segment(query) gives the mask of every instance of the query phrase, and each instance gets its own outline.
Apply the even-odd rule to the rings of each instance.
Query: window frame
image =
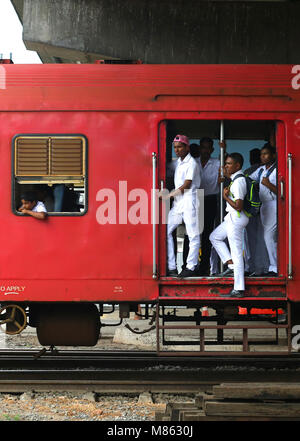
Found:
[[[60,138],[81,138],[84,143],[83,168],[84,174],[84,193],[85,201],[84,210],[80,212],[47,212],[48,216],[55,217],[73,217],[84,216],[88,211],[88,150],[89,146],[87,137],[85,135],[76,133],[40,133],[36,134],[28,133],[19,133],[14,136],[12,140],[12,148],[11,171],[12,180],[11,185],[11,206],[13,214],[20,216],[26,216],[22,213],[18,212],[15,203],[15,194],[17,181],[15,172],[16,156],[16,143],[18,138],[49,138],[53,137]],[[42,181],[37,181],[37,184],[42,184]],[[33,176],[34,181],[36,177],[38,176]]]

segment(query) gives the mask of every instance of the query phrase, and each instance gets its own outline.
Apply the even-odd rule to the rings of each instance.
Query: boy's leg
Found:
[[[189,249],[186,264],[186,268],[192,271],[194,270],[198,263],[200,244],[200,233],[198,223],[198,219],[196,216],[197,211],[194,209],[192,209],[183,214],[183,218],[184,220],[189,241]]]
[[[230,215],[230,219],[227,226],[228,235],[228,239],[231,252],[232,259],[234,266],[234,290],[243,291],[245,290],[244,266],[243,251],[243,235],[244,229],[247,225],[249,220],[244,213],[240,213],[240,218],[236,215]]]
[[[175,213],[172,209],[169,213],[168,218],[167,236],[168,252],[168,269],[169,271],[177,269],[176,268],[176,258],[174,248],[174,242],[172,233],[182,222],[182,215]]]
[[[193,271],[197,265],[198,263],[200,244],[200,234],[196,234],[192,229],[192,232],[186,224],[189,240],[189,250],[186,263],[186,268],[191,270]]]
[[[219,256],[222,262],[225,263],[232,259],[231,254],[225,242],[225,240],[227,237],[227,222],[225,219],[210,235],[210,240],[212,244],[212,245]]]
[[[256,235],[254,239],[256,242],[255,266],[255,273],[260,275],[269,271],[269,258],[268,253],[265,242],[264,235],[264,231],[260,216],[256,217],[257,224]]]
[[[245,268],[245,272],[247,272],[250,274],[254,272],[253,265],[252,267],[253,257],[254,255],[250,253],[250,248],[248,235],[248,231],[245,229],[243,235],[244,233],[244,254]]]
[[[255,216],[257,217],[249,218],[249,222],[246,228],[246,232],[249,254],[248,256],[245,248],[245,262],[248,257],[249,268],[247,270],[251,273],[255,272],[257,276],[261,274],[268,271],[269,266],[268,261],[269,260],[264,238],[263,229],[261,222],[260,216]]]
[[[268,253],[270,263],[269,267],[269,271],[272,272],[277,273],[277,225],[276,204],[276,200],[265,203],[263,203],[261,209],[261,218],[263,226],[264,232],[264,237],[266,246]]]

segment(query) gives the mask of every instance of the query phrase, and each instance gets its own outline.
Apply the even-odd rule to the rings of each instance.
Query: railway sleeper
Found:
[[[263,421],[300,421],[300,383],[271,383],[267,384],[251,383],[224,383],[224,384],[213,386],[213,395],[203,394],[198,394],[193,402],[184,402],[168,403],[164,413],[156,413],[155,418],[156,421]]]

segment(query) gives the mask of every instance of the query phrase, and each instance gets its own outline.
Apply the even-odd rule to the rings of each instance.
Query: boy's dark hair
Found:
[[[229,157],[233,159],[235,162],[240,164],[241,168],[242,168],[244,163],[244,159],[242,155],[240,153],[234,152],[236,153],[230,153],[227,158]]]
[[[21,200],[24,200],[30,202],[36,202],[37,200],[37,196],[35,192],[31,191],[27,191],[21,194]]]
[[[277,148],[273,147],[269,142],[265,144],[264,145],[261,149],[261,150],[265,149],[269,150],[270,153],[274,155],[276,154],[276,149]]]
[[[256,164],[260,164],[260,149],[256,148],[250,150],[250,164],[252,165]]]
[[[213,145],[213,140],[209,137],[204,137],[200,139],[200,146],[201,144],[201,143],[206,142],[211,144],[212,147]]]

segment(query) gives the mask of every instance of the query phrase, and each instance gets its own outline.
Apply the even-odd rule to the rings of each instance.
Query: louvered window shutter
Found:
[[[16,146],[16,165],[15,176],[45,176],[49,174],[48,147],[48,143],[47,139],[40,139],[38,138],[34,139],[30,139],[22,138],[18,140]]]
[[[50,173],[52,175],[59,175],[78,176],[83,175],[83,148],[81,140],[65,139],[52,139],[51,148],[51,153],[50,151],[51,158],[50,162],[51,166]]]
[[[63,180],[73,181],[83,180],[85,176],[85,153],[86,145],[83,137],[69,136],[53,136],[37,137],[25,135],[15,138],[15,177],[22,183],[22,178],[27,179],[30,177],[37,178],[54,183]]]

